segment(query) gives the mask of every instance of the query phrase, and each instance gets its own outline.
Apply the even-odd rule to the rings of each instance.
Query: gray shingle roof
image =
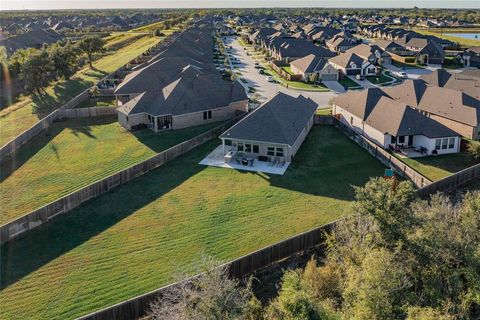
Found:
[[[313,54],[311,54],[299,59],[298,59],[290,63],[293,67],[294,66],[301,71],[305,73],[311,73],[321,71],[327,62],[327,60],[322,57],[317,56]]]
[[[318,106],[314,101],[301,95],[296,98],[290,96],[283,93],[278,94],[255,110],[248,115],[220,136],[221,138],[257,141],[282,144],[293,145],[296,140],[311,118],[314,114]]]

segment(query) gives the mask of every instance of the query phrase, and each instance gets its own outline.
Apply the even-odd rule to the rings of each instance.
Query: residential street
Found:
[[[279,91],[295,97],[301,94],[306,97],[310,98],[318,104],[322,108],[327,107],[330,100],[338,94],[331,92],[313,92],[291,89],[286,88],[276,83],[267,81],[266,76],[259,73],[258,69],[255,68],[255,62],[252,57],[247,55],[247,51],[243,49],[242,45],[232,37],[228,37],[225,41],[226,47],[233,46],[230,50],[231,55],[237,58],[239,63],[235,65],[239,68],[234,69],[242,73],[241,78],[248,81],[248,86],[255,88],[258,95],[262,97],[260,100],[262,102],[274,96]]]

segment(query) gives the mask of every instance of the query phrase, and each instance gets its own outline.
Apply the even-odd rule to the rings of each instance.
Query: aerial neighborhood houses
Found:
[[[66,38],[65,33],[69,32],[85,30],[92,31],[105,31],[124,30],[140,26],[160,20],[162,16],[156,13],[145,13],[138,12],[128,15],[68,15],[32,16],[9,18],[0,19],[0,47],[5,47],[6,55],[10,55],[17,50],[29,48],[39,48],[45,44],[49,45],[58,41]]]
[[[443,49],[456,46],[453,42],[435,36],[423,35],[413,31],[390,27],[385,25],[370,25],[359,27],[358,30],[359,34],[372,38],[378,39],[374,43],[390,54],[394,60],[405,63],[434,64],[443,64],[445,57],[445,53]]]
[[[460,152],[460,136],[472,139],[480,139],[480,102],[478,94],[480,74],[478,72],[463,77],[459,75],[445,75],[446,71],[442,70],[416,80],[409,80],[398,86],[385,88],[373,88],[356,92],[352,91],[337,97],[333,106],[333,113],[335,117],[354,130],[373,141],[383,148],[402,153],[407,156],[432,155]],[[474,95],[469,95],[466,91],[470,91]]]
[[[214,65],[212,49],[213,45],[212,32],[212,24],[200,24],[196,27],[190,28],[174,40],[169,46],[142,65],[138,66],[128,74],[115,90],[118,103],[118,118],[121,125],[130,130],[142,127],[147,127],[155,131],[182,128],[230,119],[247,110],[247,97],[244,89],[239,83],[224,80]]]

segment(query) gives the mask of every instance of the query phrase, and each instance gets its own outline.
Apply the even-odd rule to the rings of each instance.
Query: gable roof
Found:
[[[322,70],[325,65],[328,61],[322,57],[317,56],[313,54],[310,54],[300,59],[294,60],[293,62],[289,63],[294,66],[298,69],[304,73],[310,73]]]
[[[469,95],[477,99],[480,99],[480,70],[466,70],[462,72],[458,73],[451,73],[444,69],[439,69],[434,71],[429,74],[422,75],[419,79],[420,79],[433,86],[443,87],[464,92]]]
[[[286,144],[292,146],[307,125],[309,121],[316,111],[318,105],[312,100],[301,95],[296,98],[283,93],[279,93],[260,106],[220,136],[219,138],[258,141],[271,143]]]
[[[454,136],[458,136],[458,134],[440,123],[425,116],[412,108],[406,104],[401,102],[397,102],[386,97],[381,97],[367,118],[365,123],[385,134],[387,133],[394,136],[423,135],[429,138],[433,138]]]

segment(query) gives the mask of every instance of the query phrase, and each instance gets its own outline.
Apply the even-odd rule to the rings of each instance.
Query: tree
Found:
[[[254,315],[259,313],[260,305],[253,295],[249,281],[244,287],[236,280],[229,278],[227,267],[218,267],[219,263],[210,258],[204,258],[202,264],[204,272],[190,282],[181,282],[178,286],[174,286],[154,302],[150,305],[150,316],[155,320],[167,319],[178,320],[187,320],[192,319],[205,320],[215,319],[219,320],[240,319],[255,319]]]
[[[104,50],[105,41],[101,38],[97,36],[86,36],[78,42],[78,48],[87,55],[90,67],[93,67],[92,63],[93,55],[96,53],[100,53],[104,51],[105,49]]]
[[[78,67],[78,49],[69,42],[62,46],[58,43],[54,44],[48,48],[49,57],[53,65],[54,70],[57,77],[61,77],[65,79],[69,78],[77,71]]]
[[[471,140],[473,141],[471,141],[468,142],[468,151],[475,159],[480,161],[480,142]]]
[[[27,91],[34,93],[35,91],[39,94],[41,94],[41,89],[45,87],[52,78],[52,65],[48,55],[48,52],[44,49],[37,50],[35,49],[30,49],[26,51],[25,59],[21,67],[21,77],[25,82],[25,86]]]

